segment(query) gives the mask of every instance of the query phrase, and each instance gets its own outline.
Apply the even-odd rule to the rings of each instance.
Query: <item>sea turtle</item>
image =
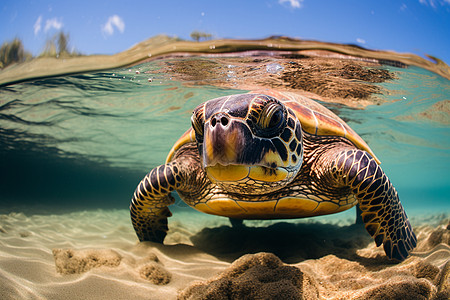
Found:
[[[269,90],[221,97],[204,102],[194,110],[191,120],[192,125],[175,144],[168,155],[166,163],[155,168],[143,178],[137,187],[132,198],[130,208],[132,223],[140,241],[150,241],[162,243],[168,230],[167,219],[171,214],[167,207],[175,202],[170,193],[175,190],[186,203],[197,210],[205,213],[229,217],[233,225],[242,224],[242,219],[275,219],[308,217],[335,213],[346,210],[358,204],[365,227],[379,247],[383,243],[386,256],[403,261],[416,245],[416,238],[395,189],[379,165],[379,161],[365,142],[342,120],[328,109],[313,100],[293,93]]]

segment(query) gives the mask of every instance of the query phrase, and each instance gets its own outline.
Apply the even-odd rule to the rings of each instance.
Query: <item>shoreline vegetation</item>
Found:
[[[70,34],[60,31],[46,41],[43,51],[35,58],[29,51],[26,51],[22,41],[17,37],[10,41],[4,41],[0,48],[0,71],[12,65],[24,63],[36,59],[44,57],[65,58],[77,56],[81,56],[83,55],[74,49],[69,52],[69,46]]]
[[[301,40],[278,36],[257,40],[218,39],[210,40],[211,36],[198,34],[191,36],[195,41],[188,41],[163,35],[159,35],[139,43],[127,50],[113,55],[95,55],[83,56],[74,51],[68,52],[68,34],[61,32],[48,41],[43,54],[35,58],[31,58],[29,53],[24,50],[20,40],[16,39],[10,43],[4,43],[5,47],[14,45],[21,55],[17,63],[1,64],[6,67],[0,72],[0,87],[31,80],[50,77],[108,70],[123,67],[128,67],[145,62],[162,58],[173,57],[215,56],[222,55],[249,56],[261,53],[269,56],[278,54],[299,56],[303,55],[329,57],[331,56],[359,60],[403,67],[410,66],[416,66],[433,72],[450,80],[450,67],[444,62],[430,55],[427,59],[413,54],[371,50],[357,46],[306,40]]]

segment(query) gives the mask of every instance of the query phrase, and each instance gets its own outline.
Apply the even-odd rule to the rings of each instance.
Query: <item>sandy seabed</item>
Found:
[[[450,228],[448,215],[410,216],[419,243],[411,257],[400,263],[389,261],[384,255],[382,248],[378,248],[361,225],[352,225],[352,215],[344,214],[298,221],[246,221],[246,226],[238,229],[231,228],[227,219],[183,211],[175,212],[169,223],[170,231],[164,245],[147,242],[139,244],[130,223],[128,210],[97,210],[53,215],[26,215],[22,213],[0,214],[0,299],[249,299],[448,299],[450,295]]]

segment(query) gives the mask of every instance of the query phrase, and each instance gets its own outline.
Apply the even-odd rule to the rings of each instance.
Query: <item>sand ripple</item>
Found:
[[[178,297],[190,299],[219,299],[222,294],[236,299],[244,297],[271,298],[281,295],[295,299],[305,298],[310,299],[447,299],[450,295],[449,262],[450,254],[448,216],[434,216],[412,220],[418,239],[418,246],[411,257],[399,264],[387,260],[381,248],[377,248],[365,232],[343,220],[335,220],[333,224],[302,222],[248,222],[247,227],[239,232],[229,226],[226,219],[191,213],[177,212],[172,219],[166,245],[150,243],[138,243],[130,222],[128,210],[107,211],[100,210],[56,215],[27,215],[16,213],[0,216],[0,299],[174,299]]]

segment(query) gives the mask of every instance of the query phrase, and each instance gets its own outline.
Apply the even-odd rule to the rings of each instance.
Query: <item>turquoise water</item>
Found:
[[[189,126],[191,112],[198,104],[209,99],[245,91],[177,81],[171,75],[158,72],[161,61],[146,63],[129,68],[105,72],[44,79],[0,88],[0,165],[1,169],[0,188],[0,210],[5,212],[21,210],[50,211],[95,208],[126,208],[137,183],[152,168],[163,163],[172,145]],[[449,113],[450,81],[418,67],[405,68],[383,67],[395,72],[398,79],[379,84],[383,89],[383,94],[378,95],[384,102],[380,105],[369,106],[365,109],[353,109],[341,105],[322,103],[338,114],[367,141],[382,162],[382,166],[399,192],[401,200],[408,212],[450,212],[450,118]]]
[[[363,137],[382,162],[382,167],[388,175],[399,193],[402,202],[409,212],[450,212],[450,117],[449,113],[450,83],[447,79],[421,68],[413,67],[402,69],[386,67],[397,74],[398,79],[380,84],[384,89],[384,94],[380,95],[386,102],[381,105],[372,105],[361,111],[356,111],[348,109],[342,110],[340,116],[352,119],[347,123]],[[438,106],[444,102],[448,103],[446,107]]]

